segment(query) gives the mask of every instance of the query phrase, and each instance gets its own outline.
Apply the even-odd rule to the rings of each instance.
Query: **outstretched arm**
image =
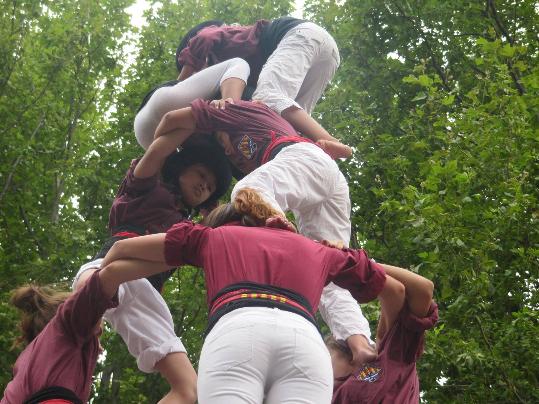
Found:
[[[164,247],[166,233],[159,233],[161,234],[156,234],[131,238],[117,241],[108,252],[102,262],[101,267],[104,268],[113,262],[119,260],[132,259],[141,260],[161,264],[165,264]]]
[[[99,274],[104,294],[109,298],[112,298],[116,293],[120,284],[136,279],[145,278],[158,273],[167,271],[171,268],[164,263],[154,262],[137,259],[120,259],[112,262],[102,269]]]

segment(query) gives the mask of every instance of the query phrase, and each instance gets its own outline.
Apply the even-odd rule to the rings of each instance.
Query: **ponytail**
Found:
[[[240,215],[249,217],[255,222],[257,226],[264,226],[267,219],[273,216],[282,216],[281,212],[279,212],[266,202],[262,198],[258,192],[250,188],[246,188],[239,190],[233,203],[234,208]]]
[[[58,306],[65,301],[70,294],[69,292],[60,292],[46,286],[40,286],[29,284],[20,287],[14,290],[10,299],[10,303],[21,311],[21,319],[19,325],[22,335],[16,340],[14,345],[28,344],[37,336],[56,313]]]
[[[231,222],[240,222],[241,226],[254,227],[261,227],[265,225],[267,219],[274,216],[284,216],[278,211],[266,202],[256,190],[249,188],[243,188],[236,195],[233,203],[224,204],[219,206],[215,209],[204,219],[203,224],[209,227],[215,228]]]

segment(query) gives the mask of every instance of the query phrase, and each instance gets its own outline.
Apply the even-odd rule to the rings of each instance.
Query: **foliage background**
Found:
[[[353,160],[341,163],[351,188],[355,242],[379,260],[409,268],[434,280],[442,320],[428,336],[426,351],[419,365],[424,402],[539,402],[538,297],[539,250],[538,223],[539,154],[538,149],[538,7],[535,1],[473,0],[344,0],[312,0],[305,3],[305,17],[326,27],[335,36],[341,51],[342,67],[314,113],[327,129],[357,149]],[[0,389],[6,387],[18,349],[10,349],[16,333],[17,314],[8,305],[10,289],[29,281],[65,285],[105,238],[108,211],[116,189],[131,159],[141,154],[132,134],[132,121],[141,98],[155,84],[175,77],[174,52],[180,36],[196,23],[212,18],[247,24],[261,18],[272,18],[290,13],[294,4],[284,0],[194,0],[153,2],[146,16],[148,24],[139,31],[130,25],[126,10],[133,0],[41,0],[1,0],[0,13]],[[93,397],[95,403],[156,402],[167,389],[157,375],[141,375],[117,335],[105,333],[106,356],[96,372]],[[194,269],[186,269],[170,280],[165,293],[176,321],[176,328],[196,364],[206,317],[202,274]],[[126,68],[127,43],[136,43],[140,51],[134,63]],[[364,308],[375,325],[376,305]]]

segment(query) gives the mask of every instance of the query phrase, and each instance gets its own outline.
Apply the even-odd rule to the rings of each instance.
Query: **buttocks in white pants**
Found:
[[[330,356],[318,331],[313,324],[297,314],[274,308],[256,307],[247,307],[235,310],[222,317],[208,335],[202,349],[198,372],[198,399],[201,404],[258,404],[262,403],[273,404],[299,403],[310,404],[327,404],[331,402],[333,380]]]

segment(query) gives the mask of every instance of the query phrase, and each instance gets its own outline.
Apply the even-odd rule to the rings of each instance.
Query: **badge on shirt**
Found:
[[[359,381],[363,381],[367,382],[372,383],[379,379],[379,378],[382,373],[382,369],[371,364],[367,364],[358,370],[357,375],[356,373],[355,378]]]
[[[238,144],[237,148],[242,155],[249,160],[252,159],[257,149],[257,145],[249,136],[245,135],[244,135]]]

